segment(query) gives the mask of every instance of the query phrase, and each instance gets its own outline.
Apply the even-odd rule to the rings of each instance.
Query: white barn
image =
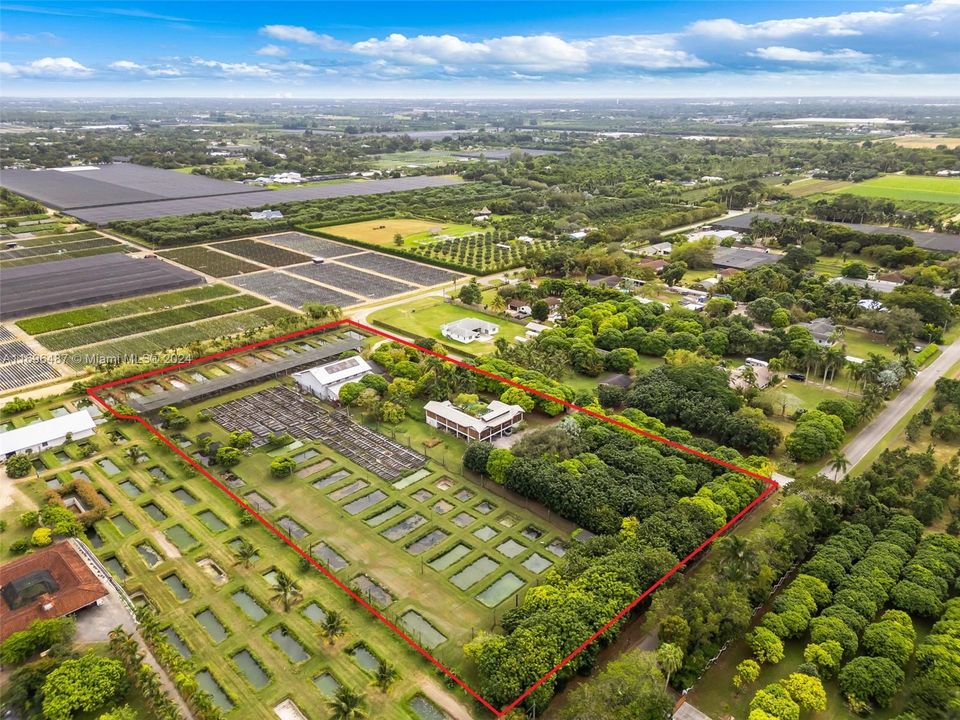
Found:
[[[488,340],[499,332],[499,325],[476,318],[465,318],[460,320],[442,325],[440,329],[443,336],[462,343]]]
[[[85,409],[75,412],[0,433],[0,458],[5,459],[17,453],[23,452],[34,453],[64,445],[70,440],[81,440],[94,434],[97,427],[93,418]]]
[[[324,400],[331,401],[338,401],[340,388],[350,382],[356,382],[374,370],[362,357],[354,356],[345,359],[336,361],[297,372],[292,375],[295,382],[303,389]]]

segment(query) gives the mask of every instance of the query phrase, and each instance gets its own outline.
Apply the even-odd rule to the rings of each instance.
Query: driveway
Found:
[[[911,411],[922,395],[932,388],[937,379],[945,375],[950,368],[960,360],[960,337],[950,345],[944,348],[940,356],[925,368],[920,371],[898,396],[888,403],[884,409],[842,449],[851,469],[855,467],[893,428],[905,415]],[[826,465],[822,473],[838,481],[842,476],[839,472],[827,470]]]

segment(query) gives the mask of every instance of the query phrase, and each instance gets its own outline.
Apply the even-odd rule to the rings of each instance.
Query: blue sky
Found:
[[[0,92],[6,96],[386,97],[654,97],[818,95],[959,95],[960,87],[960,0],[923,0],[909,3],[855,2],[485,2],[168,2],[0,2]]]

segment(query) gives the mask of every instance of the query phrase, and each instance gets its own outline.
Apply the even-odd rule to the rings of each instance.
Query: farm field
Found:
[[[17,325],[26,332],[33,335],[119,318],[124,316],[166,309],[199,301],[208,300],[236,294],[236,290],[225,285],[207,285],[202,287],[164,293],[128,300],[53,313],[16,321]]]
[[[887,175],[860,182],[834,192],[842,192],[866,197],[883,198],[900,201],[914,201],[955,205],[960,205],[960,178],[949,178],[925,176]]]
[[[217,250],[233,254],[270,267],[278,267],[309,262],[311,257],[287,249],[247,239],[217,243],[211,247]]]
[[[831,192],[840,191],[852,185],[850,182],[838,180],[830,180],[815,178],[803,178],[792,182],[788,184],[782,184],[776,187],[781,190],[794,197],[803,197],[814,194],[824,192]]]
[[[432,167],[454,162],[463,162],[463,158],[458,158],[441,151],[425,151],[420,150],[402,152],[388,153],[363,159],[375,169],[388,170],[400,167]]]
[[[511,340],[525,333],[524,326],[510,320],[485,314],[461,305],[445,302],[439,298],[426,298],[373,312],[369,317],[372,323],[388,329],[393,328],[413,337],[428,337],[437,340],[455,352],[479,355],[493,352],[495,348],[493,342],[475,342],[464,344],[445,338],[440,331],[441,325],[465,318],[477,317],[498,324],[501,332],[496,336]]]
[[[433,237],[432,231],[453,237],[458,237],[480,231],[476,227],[464,224],[452,224],[431,220],[412,218],[388,218],[376,220],[359,222],[317,228],[322,232],[357,241],[379,245],[395,247],[394,237],[398,232],[404,239],[402,247],[416,247],[424,243],[437,242],[437,238]]]
[[[203,273],[219,278],[263,270],[263,267],[230,255],[212,250],[203,246],[190,246],[158,253],[162,256]]]
[[[366,694],[369,717],[409,720],[411,703],[438,712],[423,696],[421,689],[430,670],[416,654],[314,570],[303,572],[293,551],[278,551],[277,539],[259,525],[244,526],[234,503],[205,479],[185,470],[183,464],[140,426],[108,421],[91,440],[99,449],[84,459],[84,443],[69,443],[62,451],[42,453],[38,461],[38,476],[19,485],[38,504],[51,488],[67,494],[81,485],[101,494],[107,505],[105,518],[96,522],[84,538],[138,606],[149,606],[159,614],[169,646],[193,663],[191,671],[227,717],[277,720],[272,707],[288,697],[306,712],[325,707],[340,683]],[[280,570],[298,582],[303,596],[286,611],[275,597],[272,577]],[[331,644],[320,636],[319,627],[326,613],[335,610],[346,619],[346,633]],[[372,687],[373,673],[380,660],[387,660],[399,670],[398,681],[386,693]],[[45,420],[63,409],[75,409],[76,401],[60,401],[30,413]],[[21,507],[2,514],[10,527],[5,542],[27,532],[16,519]],[[234,549],[241,538],[254,545],[257,555],[247,562],[237,562]],[[320,506],[327,501],[305,481],[298,480]],[[260,488],[284,512],[281,496]],[[275,482],[278,490],[293,481]]]
[[[888,139],[888,141],[901,147],[912,148],[934,148],[943,145],[951,149],[960,146],[960,137],[930,137],[915,135],[911,136],[905,136]]]

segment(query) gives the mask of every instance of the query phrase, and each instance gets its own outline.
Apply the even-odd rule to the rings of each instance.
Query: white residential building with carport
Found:
[[[334,402],[338,400],[340,390],[345,384],[358,381],[364,376],[373,372],[373,368],[361,356],[354,356],[293,373],[292,378],[301,388],[324,400]]]
[[[79,440],[92,436],[96,429],[96,424],[92,416],[85,409],[75,412],[0,433],[0,459],[6,459],[17,453],[36,453],[63,445],[72,440]]]
[[[444,337],[466,344],[476,341],[484,341],[490,339],[499,332],[499,326],[493,323],[476,318],[470,317],[442,325],[440,329]]]

